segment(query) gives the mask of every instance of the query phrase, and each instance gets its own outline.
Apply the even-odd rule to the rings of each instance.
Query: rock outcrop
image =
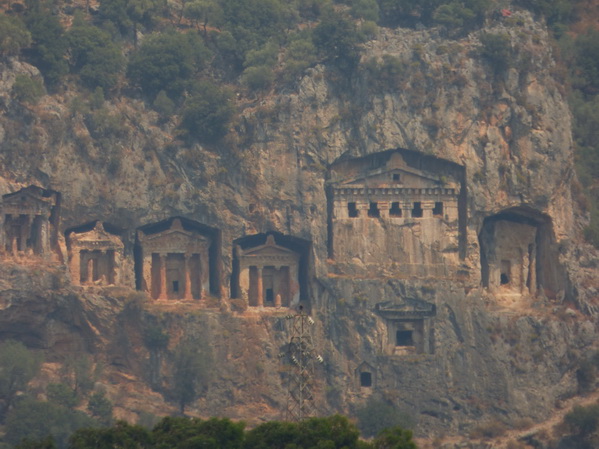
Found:
[[[33,68],[13,58],[1,64],[0,193],[7,194],[33,184],[62,193],[57,260],[6,258],[0,277],[0,334],[46,350],[48,361],[61,361],[71,351],[85,351],[106,365],[103,381],[121,416],[132,418],[144,408],[159,414],[168,410],[156,394],[149,393],[151,363],[163,364],[164,383],[169,377],[167,350],[159,363],[144,340],[144,329],[156,325],[169,334],[171,347],[189,336],[213,351],[214,375],[203,396],[191,406],[192,413],[257,420],[281,417],[286,398],[285,372],[278,357],[289,336],[288,309],[250,304],[242,291],[270,293],[274,306],[279,287],[282,305],[304,304],[315,321],[314,342],[324,361],[316,373],[316,401],[318,413],[353,412],[371,395],[381,394],[412,417],[419,434],[459,433],[486,419],[544,418],[559,399],[578,393],[576,369],[596,346],[596,254],[580,241],[583,220],[570,194],[574,181],[570,112],[559,81],[554,78],[555,63],[545,28],[520,11],[510,20],[490,21],[483,30],[453,41],[435,30],[380,29],[377,38],[364,44],[363,59],[355,74],[345,77],[322,65],[310,69],[294,89],[280,90],[254,100],[238,99],[241,112],[229,137],[215,147],[189,146],[175,139],[175,122],[162,123],[141,101],[124,98],[108,102],[99,110],[83,113],[74,94],[45,96],[37,106],[24,107],[9,95],[16,73],[36,74]],[[192,281],[160,273],[174,296],[188,281],[205,299],[156,302],[132,288],[149,290],[154,268],[141,274],[138,229],[157,223],[171,223],[176,216],[197,223],[214,246],[198,263],[211,265],[206,295]],[[68,272],[65,232],[95,222],[111,223],[123,243],[120,285],[79,285],[81,273]],[[266,245],[269,234],[298,261],[297,273],[278,269],[274,282],[248,271],[246,287],[240,289],[237,249]],[[513,67],[499,74],[478,54],[482,32],[509,35]],[[374,74],[390,56],[401,66],[401,72],[386,80]],[[332,188],[355,189],[346,196],[332,197]],[[181,254],[177,267],[188,267]]]

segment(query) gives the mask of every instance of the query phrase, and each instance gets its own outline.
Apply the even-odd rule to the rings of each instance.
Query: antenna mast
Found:
[[[322,363],[323,358],[315,353],[313,343],[311,329],[315,324],[314,320],[303,311],[303,307],[301,305],[297,314],[285,316],[292,324],[287,354],[281,354],[287,358],[290,365],[288,381],[288,393],[285,420],[290,421],[300,421],[314,413],[313,394],[314,366],[315,361]]]

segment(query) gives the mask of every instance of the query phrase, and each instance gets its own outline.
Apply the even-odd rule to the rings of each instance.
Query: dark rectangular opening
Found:
[[[433,209],[433,216],[443,217],[443,202],[435,202],[435,205]]]
[[[360,375],[360,383],[361,387],[371,387],[372,385],[372,374],[369,372],[361,372]]]
[[[411,330],[397,330],[396,333],[396,346],[414,346],[413,336]]]
[[[174,281],[172,282],[173,292],[175,292],[175,293],[179,292],[179,281]]]
[[[413,208],[411,212],[411,216],[414,218],[422,218],[423,216],[423,210],[421,206],[421,202],[414,202],[413,204]]]
[[[389,215],[393,217],[401,217],[402,215],[402,211],[400,207],[399,202],[392,202],[391,207],[389,211]]]
[[[355,202],[349,202],[348,205],[348,214],[350,218],[354,218],[358,217],[358,211],[357,206]]]
[[[370,202],[368,213],[368,216],[374,218],[379,218],[380,216],[380,212],[378,208],[378,203],[374,202]]]
[[[502,260],[501,262],[500,283],[502,285],[506,285],[510,283],[511,267],[511,262],[508,260]]]
[[[401,178],[400,179],[400,174],[398,173],[394,173],[392,176],[393,181],[396,182],[400,182]]]
[[[274,301],[274,290],[271,288],[267,288],[265,291],[265,302],[268,303],[273,303]]]

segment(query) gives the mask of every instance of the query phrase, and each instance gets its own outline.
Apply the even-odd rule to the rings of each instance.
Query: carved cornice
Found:
[[[408,299],[403,302],[386,301],[376,304],[375,310],[378,314],[387,319],[399,319],[422,318],[431,317],[436,315],[436,307],[434,304],[418,299]]]
[[[452,198],[457,198],[456,189],[450,188],[394,188],[396,187],[382,188],[354,187],[341,187],[332,189],[335,197],[393,197],[433,197],[437,198],[441,197]]]

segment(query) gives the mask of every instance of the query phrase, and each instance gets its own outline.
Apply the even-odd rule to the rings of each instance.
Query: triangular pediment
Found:
[[[249,248],[242,250],[242,256],[289,256],[297,255],[297,253],[285,247],[276,244],[273,235],[269,235],[265,244]]]
[[[401,188],[418,186],[419,187],[428,187],[432,188],[441,186],[442,183],[440,177],[436,177],[432,175],[426,174],[418,170],[409,168],[385,168],[383,169],[373,170],[350,179],[345,180],[339,183],[339,187],[368,187],[372,188],[385,187],[397,187]]]
[[[92,230],[85,232],[75,232],[70,235],[70,240],[76,245],[101,247],[102,248],[122,248],[124,245],[120,238],[116,235],[110,233],[105,230],[102,222],[98,221]]]
[[[45,198],[29,189],[23,189],[17,192],[3,196],[3,204],[6,205],[25,208],[38,207],[45,208],[53,205],[53,201],[49,198]]]
[[[210,240],[205,236],[197,232],[189,231],[184,229],[180,219],[175,218],[168,229],[155,233],[147,234],[142,231],[139,231],[140,239],[144,241],[157,241],[165,239],[166,240],[176,240],[178,241],[189,240],[207,242]]]

